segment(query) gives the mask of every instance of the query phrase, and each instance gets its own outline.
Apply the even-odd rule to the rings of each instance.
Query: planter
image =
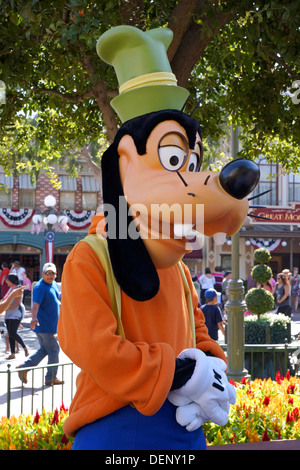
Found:
[[[280,371],[284,375],[288,369],[292,371],[293,367],[289,360],[289,355],[288,346],[291,342],[291,323],[290,318],[282,314],[265,314],[260,316],[252,315],[246,316],[244,322],[245,342],[245,367],[251,375],[252,379],[259,378],[259,379],[270,378],[274,380],[277,372]],[[227,330],[225,327],[225,342],[227,345]]]
[[[245,352],[245,366],[247,370],[251,371],[251,376],[257,378],[264,378],[269,377],[274,380],[277,372],[285,373],[287,368],[291,368],[286,350],[280,346],[277,349],[275,345],[283,344],[287,344],[291,342],[291,323],[289,318],[281,314],[266,314],[258,316],[252,315],[245,318],[245,344],[258,345],[274,345],[274,347],[267,348],[263,351],[252,351],[251,353]]]
[[[245,344],[274,344],[291,343],[291,323],[283,321],[284,322],[278,321],[273,322],[268,319],[266,315],[263,315],[264,318],[258,319],[256,321],[246,320],[245,318]]]

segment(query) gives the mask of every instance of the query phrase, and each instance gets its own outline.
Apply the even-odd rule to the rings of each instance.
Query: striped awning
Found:
[[[77,190],[77,182],[75,177],[65,176],[60,175],[59,177],[60,183],[61,181],[61,186],[60,190],[63,191],[67,191],[72,192]]]
[[[199,250],[193,250],[192,252],[184,254],[183,260],[192,260],[203,259],[203,254],[202,249],[197,249]]]
[[[0,173],[0,185],[5,185],[7,189],[13,189],[13,176],[7,176],[3,173]]]
[[[82,191],[85,192],[98,192],[100,191],[100,187],[98,182],[94,177],[90,176],[83,176],[81,177],[82,183]]]
[[[31,181],[30,176],[26,174],[22,175],[19,175],[19,189],[24,189],[31,190],[36,189],[36,183],[32,184]]]

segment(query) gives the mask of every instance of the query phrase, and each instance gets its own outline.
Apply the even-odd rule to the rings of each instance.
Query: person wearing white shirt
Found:
[[[199,279],[200,286],[201,290],[201,304],[204,304],[205,302],[204,294],[207,289],[212,288],[213,290],[216,281],[214,276],[212,275],[209,267],[206,267],[205,269],[205,273],[200,276]]]

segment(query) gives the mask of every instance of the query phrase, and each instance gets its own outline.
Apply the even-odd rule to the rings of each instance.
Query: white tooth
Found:
[[[193,225],[191,224],[174,224],[174,236],[180,238],[185,237],[190,234],[193,228]]]
[[[216,245],[221,245],[225,243],[226,237],[226,233],[222,232],[217,232],[219,233],[215,233],[213,236],[214,241]]]

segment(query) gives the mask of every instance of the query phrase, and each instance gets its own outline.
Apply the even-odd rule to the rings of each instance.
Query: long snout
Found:
[[[259,180],[260,176],[260,171],[258,165],[254,162],[250,160],[244,159],[237,159],[228,163],[221,171],[219,176],[219,180],[220,184],[225,191],[231,196],[239,200],[243,199],[251,193],[255,188]]]

